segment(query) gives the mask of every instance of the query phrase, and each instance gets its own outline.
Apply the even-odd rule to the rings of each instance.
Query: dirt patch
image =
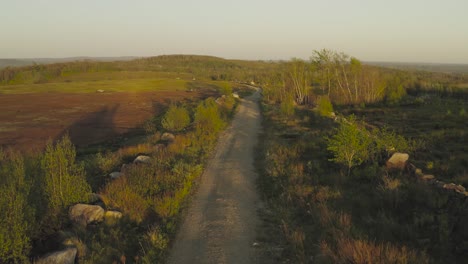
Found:
[[[0,95],[0,147],[12,147],[22,150],[38,149],[43,148],[48,139],[56,139],[68,132],[74,144],[81,146],[97,143],[128,132],[140,126],[153,115],[158,113],[171,102],[189,101],[214,95],[211,91],[186,92],[182,91],[158,91],[154,92],[134,92],[74,94],[52,93],[30,94],[8,94]]]

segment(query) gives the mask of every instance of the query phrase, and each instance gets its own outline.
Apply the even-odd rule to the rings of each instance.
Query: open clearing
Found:
[[[213,90],[201,90],[193,92],[181,91],[127,92],[111,93],[39,93],[17,94],[0,94],[0,146],[13,146],[19,149],[25,150],[43,147],[48,139],[56,139],[68,132],[74,144],[81,146],[100,142],[131,131],[159,112],[166,105],[172,102],[187,100],[193,100],[214,94]]]
[[[253,165],[254,157],[254,147],[257,143],[260,126],[260,111],[257,103],[260,97],[258,92],[248,98],[243,100],[232,124],[219,140],[214,157],[210,162],[202,177],[199,189],[188,211],[175,242],[169,263],[256,263],[257,259],[253,245],[256,234],[256,228],[259,223],[257,213],[259,200],[257,196],[255,181],[257,176]]]

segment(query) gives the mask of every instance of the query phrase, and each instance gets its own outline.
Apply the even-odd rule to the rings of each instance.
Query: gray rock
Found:
[[[459,193],[465,193],[466,190],[465,189],[463,186],[454,184],[455,183],[448,183],[450,184],[445,184],[444,183],[443,188],[448,190],[452,190]]]
[[[138,164],[140,163],[147,164],[151,163],[151,157],[142,155],[141,155],[137,157],[136,157],[133,163]]]
[[[122,176],[124,174],[120,172],[113,172],[109,174],[110,178],[112,179],[116,179]]]
[[[105,224],[109,225],[110,226],[114,225],[119,222],[119,219],[122,218],[123,214],[121,212],[115,211],[106,211],[105,216]]]
[[[166,132],[162,134],[161,139],[162,141],[166,141],[171,142],[175,140],[175,136],[171,133]]]
[[[117,211],[106,211],[104,216],[106,220],[107,219],[120,219],[122,217],[122,213]]]
[[[435,178],[435,176],[433,175],[423,175],[419,177],[421,178],[419,179],[427,181],[432,180],[436,179]]]
[[[67,248],[63,250],[51,253],[43,257],[36,260],[35,263],[38,264],[74,264],[77,253],[77,248],[71,247],[72,248]]]
[[[386,164],[387,169],[392,169],[401,170],[405,169],[406,164],[409,158],[409,154],[403,153],[398,153],[398,152],[393,154]]]
[[[99,222],[103,221],[105,212],[103,208],[101,206],[95,205],[81,204],[77,204],[75,205],[70,207],[69,212],[69,216],[70,220],[81,225],[85,226],[93,222]]]

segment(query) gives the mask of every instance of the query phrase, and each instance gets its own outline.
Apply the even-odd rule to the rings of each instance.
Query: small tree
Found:
[[[64,208],[75,203],[86,201],[91,190],[90,186],[86,181],[83,167],[75,163],[76,153],[75,149],[68,136],[65,136],[54,145],[50,142],[48,143],[41,163],[44,174],[44,188],[48,203],[48,209],[55,213],[57,213]]]
[[[333,111],[333,106],[328,97],[329,96],[320,96],[318,100],[317,101],[317,108],[321,116],[325,116],[328,117],[332,115]]]
[[[183,107],[179,107],[175,105],[171,105],[168,110],[165,114],[161,122],[163,128],[170,131],[177,132],[182,130],[187,127],[190,123],[190,119],[189,112]]]
[[[344,165],[347,166],[349,176],[350,171],[353,166],[359,165],[369,159],[369,150],[372,140],[365,129],[360,129],[353,115],[348,120],[342,121],[339,128],[337,129],[337,133],[330,138],[327,139],[328,144],[327,149],[332,152],[335,157],[331,160]]]
[[[196,128],[196,133],[201,141],[205,138],[210,138],[222,129],[225,125],[225,123],[221,116],[219,108],[216,102],[211,98],[209,98],[199,104],[195,110],[194,121]]]
[[[31,184],[26,177],[23,157],[17,153],[10,152],[2,154],[0,149],[0,211],[2,215],[0,218],[0,263],[20,263],[27,262],[27,256],[31,247],[30,245],[31,221],[33,220],[32,209],[28,204],[28,196],[30,192]]]

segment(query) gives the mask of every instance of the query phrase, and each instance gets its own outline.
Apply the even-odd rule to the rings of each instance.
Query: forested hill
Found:
[[[0,69],[8,67],[18,67],[31,66],[37,64],[44,64],[63,63],[68,62],[88,60],[93,61],[121,61],[132,60],[138,58],[134,56],[126,56],[122,57],[78,57],[56,58],[0,58]]]
[[[282,63],[274,62],[252,61],[230,60],[208,56],[186,55],[165,55],[156,57],[140,58],[131,60],[109,61],[79,60],[67,62],[48,64],[37,64],[29,66],[17,67],[8,67],[0,70],[0,84],[13,84],[36,83],[52,82],[58,78],[72,74],[92,72],[129,71],[147,71],[171,73],[184,73],[189,74],[195,78],[200,79],[243,81],[253,81],[269,73],[278,71]]]
[[[415,63],[393,62],[364,62],[367,64],[371,65],[397,69],[405,70],[426,71],[433,72],[461,74],[468,74],[468,64],[459,64],[437,63]]]

